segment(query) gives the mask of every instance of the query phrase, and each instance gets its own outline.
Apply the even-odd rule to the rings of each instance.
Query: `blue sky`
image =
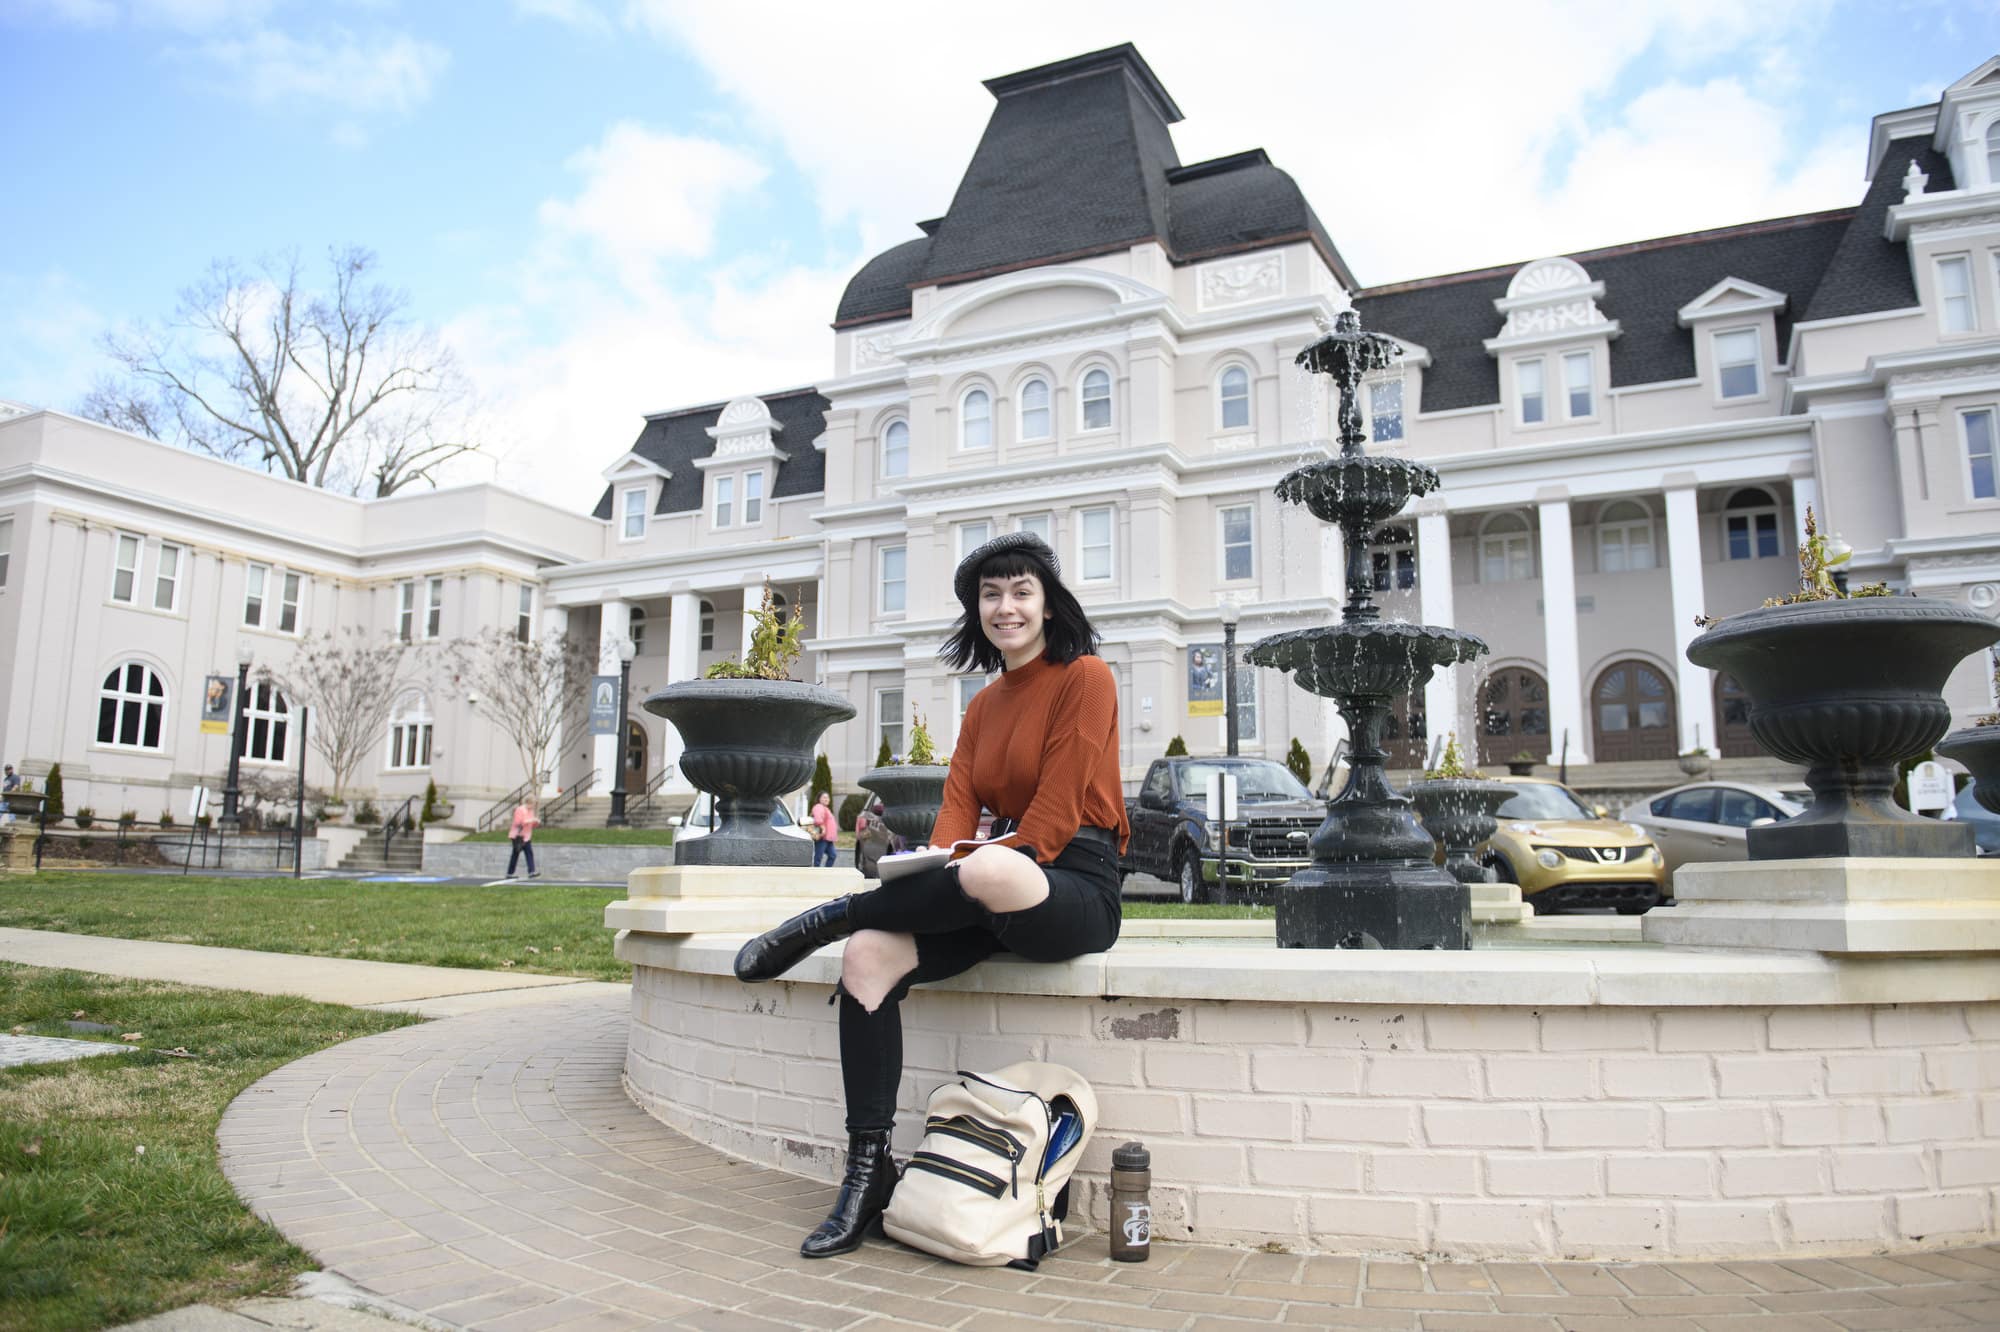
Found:
[[[944,209],[991,105],[980,79],[1127,39],[1137,43],[1188,116],[1175,132],[1183,161],[1261,145],[1298,178],[1361,280],[1374,283],[1852,202],[1859,195],[1869,116],[1926,99],[2000,48],[2000,7],[1991,4],[1645,3],[1356,5],[1016,4],[1005,26],[960,22],[938,5],[710,4],[657,0],[319,0],[0,0],[0,238],[0,398],[71,409],[105,363],[96,341],[129,321],[160,318],[211,259],[359,243],[379,252],[382,273],[454,347],[478,388],[496,460],[482,473],[567,504],[595,499],[596,472],[629,444],[645,411],[811,381],[831,371],[830,317],[841,286],[862,260]]]

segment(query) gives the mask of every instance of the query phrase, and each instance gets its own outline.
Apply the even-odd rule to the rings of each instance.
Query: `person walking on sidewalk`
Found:
[[[954,862],[820,905],[747,942],[734,960],[735,975],[746,982],[774,980],[823,945],[846,938],[839,985],[839,1046],[850,1142],[844,1176],[832,1211],[800,1246],[804,1257],[821,1258],[856,1249],[887,1205],[898,1178],[890,1143],[902,1069],[901,1001],[912,985],[953,977],[1003,950],[1030,962],[1058,962],[1111,948],[1122,924],[1117,861],[1128,834],[1121,779],[1116,678],[1096,652],[1098,637],[1073,594],[1061,585],[1056,552],[1032,534],[1010,533],[978,547],[957,568],[953,586],[965,612],[939,655],[954,669],[1005,674],[975,696],[960,726],[940,810],[928,840],[936,847],[975,837],[982,806],[995,811],[993,835],[1010,841],[982,845]]]
[[[525,855],[529,879],[539,877],[532,841],[533,835],[540,822],[534,796],[523,797],[513,812],[510,833],[512,847],[506,877],[515,877],[517,863]]]
[[[830,805],[830,793],[821,791],[810,813],[810,819],[816,830],[816,839],[814,844],[813,867],[835,867],[836,861],[838,826],[837,819]]]

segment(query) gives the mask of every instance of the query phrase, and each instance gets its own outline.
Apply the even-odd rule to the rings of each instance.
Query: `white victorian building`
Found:
[[[1418,457],[1441,472],[1443,489],[1373,535],[1372,577],[1389,613],[1480,633],[1493,655],[1436,682],[1397,719],[1402,760],[1414,763],[1444,730],[1476,734],[1482,760],[1564,758],[1614,787],[1695,744],[1753,756],[1734,687],[1685,661],[1696,615],[1735,612],[1790,589],[1805,508],[1853,549],[1852,576],[1994,610],[2000,597],[2000,58],[1978,66],[1934,104],[1876,117],[1856,206],[1371,288],[1358,283],[1294,182],[1259,149],[1183,166],[1171,141],[1179,108],[1129,45],[989,81],[996,109],[948,209],[856,274],[834,315],[833,375],[818,385],[655,415],[608,468],[596,513],[576,516],[488,486],[366,502],[330,496],[43,411],[0,421],[0,669],[8,676],[3,751],[35,772],[57,759],[92,783],[190,784],[226,757],[186,702],[246,627],[275,653],[303,625],[446,635],[533,621],[594,642],[610,670],[621,638],[636,640],[635,698],[741,650],[766,579],[809,629],[801,672],[849,695],[861,716],[825,739],[837,783],[852,783],[884,741],[900,752],[914,708],[945,745],[981,679],[948,675],[935,656],[958,611],[948,581],[960,553],[1005,530],[1039,531],[1056,549],[1120,682],[1128,781],[1180,734],[1196,752],[1221,748],[1223,721],[1191,681],[1196,650],[1221,643],[1224,602],[1240,608],[1239,642],[1335,617],[1343,578],[1335,534],[1272,494],[1285,470],[1330,449],[1332,403],[1292,359],[1341,308],[1403,343],[1407,357],[1364,389],[1371,448]],[[391,795],[427,780],[474,804],[513,785],[505,747],[464,701],[433,691],[398,708],[428,748],[393,728],[369,784]],[[1323,764],[1340,732],[1333,711],[1273,674],[1239,672],[1243,751],[1282,757],[1295,737]],[[628,737],[566,742],[555,782],[649,780],[678,754],[671,727],[635,712]],[[1967,662],[1950,686],[1961,716],[1992,706],[1985,662]]]

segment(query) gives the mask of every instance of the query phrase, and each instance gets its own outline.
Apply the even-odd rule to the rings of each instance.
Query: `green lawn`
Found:
[[[503,968],[622,982],[630,979],[630,967],[612,957],[613,932],[603,927],[603,905],[624,896],[623,889],[533,884],[487,887],[318,880],[260,879],[47,872],[31,878],[0,879],[0,926],[349,958],[483,969]]]
[[[134,1053],[0,1070],[0,1328],[60,1332],[121,1324],[193,1303],[237,1300],[282,1289],[294,1274],[316,1267],[309,1257],[243,1208],[218,1167],[215,1131],[223,1110],[245,1087],[269,1071],[342,1040],[392,1029],[418,1020],[412,1015],[358,1010],[306,1001],[0,965],[0,1031],[117,1042],[124,1033],[139,1033]],[[74,1033],[71,1018],[110,1026],[112,1033]],[[162,1053],[179,1048],[192,1059]]]
[[[1214,904],[1194,905],[1177,902],[1148,902],[1125,900],[1122,905],[1122,915],[1128,919],[1242,919],[1271,918],[1276,914],[1273,906],[1236,904],[1226,905]]]
[[[673,841],[673,829],[620,829],[593,827],[559,827],[538,829],[533,839],[534,845],[573,844],[671,846]],[[506,843],[510,840],[506,830],[494,830],[488,832],[471,834],[463,841],[478,843]]]

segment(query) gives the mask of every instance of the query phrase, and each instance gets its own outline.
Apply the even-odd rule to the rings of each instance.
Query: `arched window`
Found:
[[[1247,428],[1251,424],[1250,409],[1250,384],[1248,372],[1240,366],[1231,366],[1220,375],[1218,390],[1221,428],[1227,430]]]
[[[647,623],[647,615],[643,608],[636,606],[630,608],[627,635],[633,643],[635,656],[643,652]]]
[[[715,623],[715,613],[712,603],[703,599],[699,604],[699,651],[711,651],[714,647]]]
[[[1630,659],[1614,663],[1601,673],[1592,692],[1592,721],[1595,739],[1593,758],[1598,762],[1672,759],[1677,755],[1673,688],[1664,673],[1644,661]]]
[[[1655,567],[1652,517],[1644,505],[1635,500],[1625,499],[1609,503],[1600,508],[1597,526],[1598,570],[1602,573],[1648,570]]]
[[[890,423],[883,433],[882,456],[882,476],[887,477],[900,477],[908,474],[909,460],[909,427],[906,421],[897,420]]]
[[[1776,503],[1765,489],[1752,487],[1739,490],[1731,495],[1725,507],[1726,558],[1733,560],[1773,557],[1779,555],[1778,514]]]
[[[433,734],[433,720],[425,695],[419,690],[407,690],[397,698],[391,716],[389,757],[386,766],[392,770],[426,768],[430,765]]]
[[[242,758],[251,761],[283,764],[288,761],[288,745],[290,706],[283,694],[269,682],[258,682],[250,686],[242,731]]]
[[[986,448],[992,445],[992,419],[990,395],[984,389],[972,389],[961,398],[960,419],[960,446],[965,449]]]
[[[1113,423],[1110,376],[1107,371],[1100,368],[1090,370],[1082,380],[1080,399],[1080,417],[1081,429],[1087,431],[1109,429]]]
[[[1371,538],[1370,553],[1374,591],[1382,592],[1413,589],[1417,586],[1416,549],[1412,528],[1402,524],[1392,524],[1376,529]]]
[[[101,691],[97,740],[98,744],[125,748],[154,750],[161,749],[167,696],[159,675],[140,662],[128,662],[116,667],[105,677]]]
[[[1985,137],[1988,184],[2000,185],[2000,119],[1996,119],[1987,129]]]
[[[1050,385],[1046,379],[1036,377],[1028,380],[1022,385],[1019,397],[1019,434],[1022,441],[1049,439],[1053,434]]]
[[[1478,706],[1480,764],[1505,764],[1525,751],[1540,763],[1551,751],[1547,682],[1533,669],[1511,667],[1494,670],[1480,686]]]
[[[1535,574],[1532,538],[1526,519],[1517,513],[1502,513],[1488,519],[1481,531],[1481,582],[1492,583],[1533,578]]]

